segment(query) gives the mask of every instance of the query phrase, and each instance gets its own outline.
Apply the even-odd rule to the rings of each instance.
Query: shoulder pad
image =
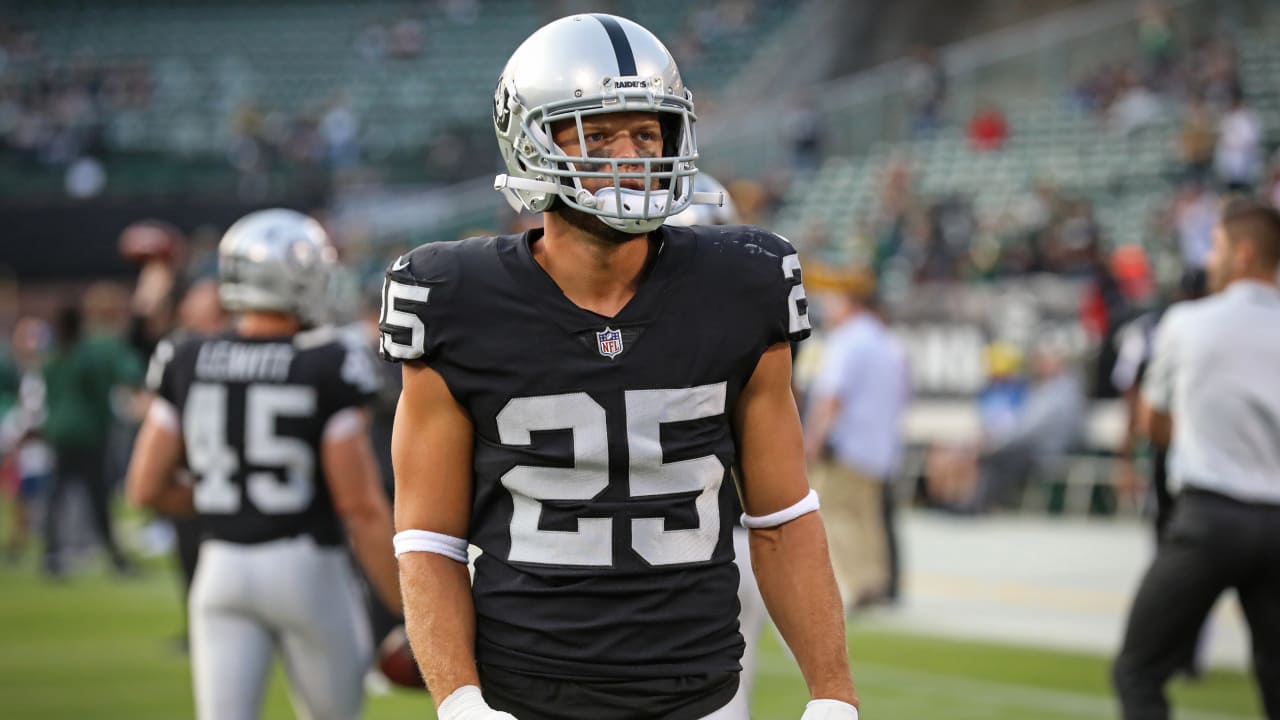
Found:
[[[293,344],[297,350],[303,351],[323,346],[337,340],[337,332],[333,325],[322,325],[304,330],[294,335]]]
[[[439,340],[433,326],[438,322],[455,288],[459,285],[465,256],[483,244],[471,240],[425,244],[398,258],[389,266],[384,283],[379,328],[380,333],[379,352],[384,359],[399,362],[429,359],[435,353]]]
[[[811,328],[807,312],[807,300],[802,281],[801,263],[795,249],[786,238],[756,226],[738,225],[734,226],[711,226],[695,228],[699,242],[712,248],[713,262],[724,263],[745,287],[748,297],[770,324],[769,342],[797,342],[809,336]]]

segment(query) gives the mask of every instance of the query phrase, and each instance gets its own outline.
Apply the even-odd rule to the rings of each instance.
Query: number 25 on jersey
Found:
[[[559,468],[518,465],[503,475],[500,482],[510,491],[515,505],[510,527],[510,561],[565,566],[609,566],[614,563],[613,518],[578,518],[576,531],[539,530],[543,501],[589,501],[608,488],[609,447],[604,408],[585,392],[511,399],[496,417],[500,441],[505,445],[528,446],[534,431],[569,430],[573,433],[573,467]],[[697,528],[666,531],[663,517],[632,518],[630,522],[632,550],[651,565],[672,565],[710,561],[718,541],[720,528],[718,496],[725,466],[713,455],[664,463],[660,428],[665,424],[713,417],[725,412],[726,385],[719,383],[690,388],[625,391],[624,395],[627,421],[628,493],[633,498],[697,492],[693,502],[699,519]]]

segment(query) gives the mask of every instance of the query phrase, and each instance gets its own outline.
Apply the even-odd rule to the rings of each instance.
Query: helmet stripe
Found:
[[[614,17],[602,14],[593,14],[593,17],[601,23],[608,35],[617,59],[618,69],[618,75],[624,77],[633,76],[637,74],[635,59],[631,46],[623,28]]]

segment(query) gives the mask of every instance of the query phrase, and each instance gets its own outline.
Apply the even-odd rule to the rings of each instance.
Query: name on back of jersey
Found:
[[[197,378],[210,381],[243,382],[265,381],[270,382],[285,382],[288,378],[289,370],[295,355],[295,349],[288,343],[241,343],[225,340],[207,342],[200,347],[195,368]]]

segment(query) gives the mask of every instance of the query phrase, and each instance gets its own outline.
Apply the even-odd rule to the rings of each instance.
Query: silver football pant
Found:
[[[259,715],[275,649],[282,654],[297,717],[309,720],[350,720],[360,716],[363,699],[363,680],[371,660],[371,642],[349,558],[342,548],[318,546],[311,538],[299,537],[252,545],[206,540],[202,545],[189,600],[191,655],[197,717],[201,720],[255,720]]]

